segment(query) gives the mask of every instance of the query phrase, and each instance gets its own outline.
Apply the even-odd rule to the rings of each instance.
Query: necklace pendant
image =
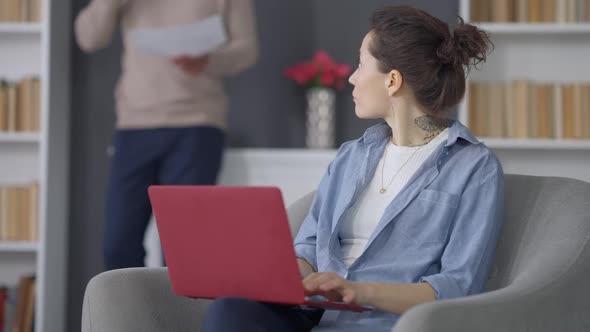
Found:
[[[379,192],[382,194],[383,194],[387,191],[386,190],[385,188],[381,188]]]

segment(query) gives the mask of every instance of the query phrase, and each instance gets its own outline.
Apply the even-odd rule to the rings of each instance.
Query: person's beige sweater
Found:
[[[117,128],[183,127],[204,125],[225,128],[228,104],[223,85],[223,76],[235,74],[245,69],[255,63],[258,53],[255,18],[251,0],[93,0],[78,16],[75,23],[77,42],[82,50],[90,52],[107,46],[119,24],[123,33],[124,53],[122,59],[122,74],[117,85],[115,95],[117,103]],[[229,41],[226,46],[210,54],[208,67],[199,76],[190,76],[175,65],[170,58],[147,54],[135,49],[128,39],[126,32],[133,28],[161,27],[191,23],[214,14],[221,14],[224,20]]]

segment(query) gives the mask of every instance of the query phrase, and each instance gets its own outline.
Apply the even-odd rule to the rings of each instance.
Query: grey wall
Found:
[[[309,18],[313,9],[311,0],[283,1],[261,0],[255,2],[256,6],[260,56],[257,64],[241,74],[226,81],[227,90],[230,97],[230,109],[228,121],[228,142],[229,146],[252,147],[295,147],[304,145],[304,113],[299,111],[306,106],[298,91],[283,75],[284,67],[306,58],[314,51],[314,23]]]
[[[294,0],[290,1],[256,0],[261,55],[257,65],[238,76],[228,80],[227,87],[231,100],[229,120],[229,145],[244,147],[304,147],[304,105],[303,92],[282,76],[284,68],[296,62],[308,59],[316,49],[326,50],[340,62],[346,62],[354,66],[361,40],[368,28],[370,13],[380,5],[407,3],[420,7],[449,22],[454,22],[458,7],[458,0],[416,0],[412,1],[358,0]],[[74,45],[72,57],[72,83],[71,182],[68,301],[68,331],[79,331],[83,293],[88,280],[103,269],[101,252],[104,194],[109,165],[106,150],[112,134],[114,119],[112,91],[120,70],[120,37],[109,48],[90,55],[83,54]],[[337,139],[339,143],[357,137],[374,122],[356,119],[350,95],[352,89],[348,85],[337,98]],[[78,13],[89,0],[73,0],[73,12]]]

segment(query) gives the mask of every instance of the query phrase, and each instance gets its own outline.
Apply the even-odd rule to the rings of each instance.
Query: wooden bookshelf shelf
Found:
[[[42,26],[38,23],[4,22],[0,22],[0,33],[14,33],[41,34],[42,30]]]
[[[590,140],[578,139],[580,140],[572,139],[524,139],[502,138],[498,138],[480,137],[479,140],[485,143],[488,147],[506,149],[553,149],[557,150],[561,149],[566,150],[590,150]]]
[[[40,140],[40,134],[33,132],[0,132],[0,143],[38,143]]]
[[[28,252],[33,253],[37,252],[39,247],[37,242],[21,241],[0,241],[0,253],[5,252],[22,252],[26,253]]]
[[[475,24],[482,29],[489,32],[493,35],[505,35],[528,34],[590,34],[590,23],[501,23],[477,22]]]

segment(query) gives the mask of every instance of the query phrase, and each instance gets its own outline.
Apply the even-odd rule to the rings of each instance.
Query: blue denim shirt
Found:
[[[428,282],[435,290],[437,299],[448,299],[482,292],[487,279],[503,218],[504,187],[502,167],[492,151],[473,136],[469,130],[458,121],[454,121],[449,130],[449,136],[420,167],[402,190],[388,206],[368,242],[362,255],[348,269],[342,260],[338,234],[344,216],[371,180],[391,134],[390,128],[385,122],[369,128],[361,138],[343,144],[322,179],[311,207],[294,241],[296,255],[308,261],[317,272],[332,271],[349,280],[360,281],[402,283]],[[366,313],[339,312],[336,323],[347,325],[363,324],[378,328],[391,328],[400,316],[378,310]]]

